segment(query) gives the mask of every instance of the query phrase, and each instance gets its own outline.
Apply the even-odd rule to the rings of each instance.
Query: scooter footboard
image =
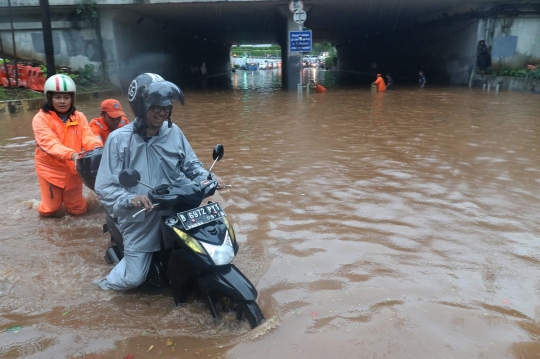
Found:
[[[213,291],[218,291],[230,297],[246,300],[256,300],[258,295],[257,291],[252,283],[232,264],[214,268],[197,279],[200,289],[204,292],[209,293]]]

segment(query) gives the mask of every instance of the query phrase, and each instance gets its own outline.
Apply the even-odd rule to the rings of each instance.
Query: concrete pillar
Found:
[[[282,53],[282,82],[285,89],[296,91],[301,80],[300,71],[302,67],[300,62],[301,58],[299,52],[289,52],[289,31],[299,31],[303,29],[293,19],[293,13],[291,13],[287,6],[281,6],[279,8],[282,15],[285,19],[285,24],[286,28],[284,41],[280,41]],[[309,10],[310,6],[306,6],[303,10],[307,12]]]
[[[285,52],[282,48],[282,56],[286,57],[287,74],[287,78],[284,82],[285,87],[289,90],[297,90],[298,85],[301,81],[300,74],[301,67],[300,58],[300,52],[293,52],[289,51],[289,31],[299,31],[300,27],[293,19],[293,14],[289,12],[289,16],[287,18],[287,31],[286,36],[287,36]]]

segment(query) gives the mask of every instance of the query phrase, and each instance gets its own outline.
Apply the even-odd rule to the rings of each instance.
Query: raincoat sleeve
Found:
[[[71,156],[77,152],[63,144],[48,123],[47,116],[51,116],[41,111],[33,118],[32,125],[35,136],[36,145],[48,154],[57,158],[64,160],[71,160]]]
[[[101,139],[97,137],[92,131],[89,124],[87,119],[84,114],[80,113],[81,120],[82,142],[83,146],[85,150],[89,150],[93,149],[97,147],[102,147],[103,143]]]
[[[120,185],[118,178],[119,173],[122,171],[124,162],[124,153],[120,151],[121,147],[118,140],[120,136],[110,136],[104,148],[96,179],[95,190],[99,197],[100,201],[110,215],[115,218],[132,214],[134,207],[130,204],[130,200],[136,195]]]
[[[98,120],[99,119],[95,118],[91,120],[89,124],[91,130],[94,134],[97,137],[102,140],[101,133],[101,129],[98,124],[97,122]]]
[[[183,133],[179,129],[180,141],[180,152],[183,152],[184,156],[180,164],[181,170],[188,178],[192,180],[199,176],[208,176],[209,172],[205,169],[203,164],[199,161],[195,153]]]

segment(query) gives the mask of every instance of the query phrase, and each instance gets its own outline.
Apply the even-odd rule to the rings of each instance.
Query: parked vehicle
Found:
[[[246,63],[241,66],[241,70],[253,71],[257,71],[259,68],[259,63]]]

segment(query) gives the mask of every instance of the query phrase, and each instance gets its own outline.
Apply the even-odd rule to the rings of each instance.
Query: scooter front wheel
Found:
[[[245,319],[249,322],[251,329],[255,328],[257,326],[265,320],[264,316],[258,304],[254,301],[249,301],[235,300],[236,308],[236,316],[239,321]]]

